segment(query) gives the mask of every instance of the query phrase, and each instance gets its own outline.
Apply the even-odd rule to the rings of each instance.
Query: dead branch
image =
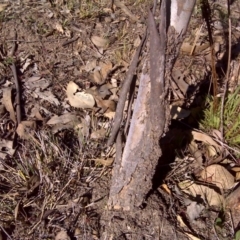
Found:
[[[17,121],[18,125],[20,123],[22,118],[21,113],[21,101],[20,88],[17,73],[16,66],[14,62],[13,62],[10,67],[13,73],[14,81],[16,88],[16,109]],[[13,42],[13,46],[10,53],[10,56],[13,56],[16,50],[17,46],[17,42],[15,41]],[[14,40],[18,40],[17,39],[17,33],[15,32]]]
[[[143,36],[142,40],[135,53],[133,59],[131,63],[121,90],[117,107],[114,119],[114,123],[112,128],[111,135],[108,141],[108,146],[112,145],[115,140],[117,134],[119,130],[121,122],[122,122],[123,112],[125,104],[126,98],[127,100],[127,95],[129,91],[133,77],[135,73],[136,68],[138,63],[140,53],[146,38],[147,33],[145,33],[144,38]]]

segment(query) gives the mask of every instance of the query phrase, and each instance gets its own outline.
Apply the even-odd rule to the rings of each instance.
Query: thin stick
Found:
[[[125,102],[127,98],[127,94],[129,91],[132,80],[135,73],[135,70],[137,66],[139,58],[140,53],[145,41],[147,34],[147,30],[145,30],[145,33],[140,44],[137,49],[134,56],[129,68],[126,78],[121,89],[118,103],[114,120],[114,126],[113,124],[111,135],[109,139],[107,144],[108,146],[112,145],[119,130],[121,122],[122,122],[123,112],[125,104]]]
[[[7,232],[8,231],[4,231],[6,230],[0,225],[0,227],[5,234],[9,239],[9,240],[13,240],[12,239]]]
[[[131,117],[132,109],[133,99],[134,101],[135,85],[136,81],[133,81],[130,88],[130,92],[129,95],[130,95],[129,99],[130,97],[129,101],[127,114],[127,118],[124,130],[125,137],[127,134],[127,133]]]
[[[78,40],[80,36],[77,36],[67,41],[65,41],[62,45],[63,47],[67,46],[67,45],[72,43]]]
[[[230,71],[231,52],[231,26],[230,9],[230,4],[229,0],[227,0],[228,8],[228,20],[229,26],[228,43],[228,63],[227,67],[226,80],[224,88],[224,92],[222,97],[221,106],[221,114],[220,119],[221,117],[220,127],[222,142],[224,141],[224,107],[225,100],[227,93],[229,79]]]
[[[16,109],[17,121],[18,125],[20,123],[22,118],[21,113],[21,103],[20,88],[18,79],[17,74],[16,66],[14,62],[13,62],[10,67],[13,73],[14,81],[14,83],[16,87]],[[10,53],[10,56],[13,56],[16,50],[17,46],[17,42],[15,41],[14,41],[12,49]],[[16,41],[17,39],[17,34],[15,31],[15,35],[14,37]]]

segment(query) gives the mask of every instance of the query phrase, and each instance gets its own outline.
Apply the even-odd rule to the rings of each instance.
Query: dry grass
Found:
[[[57,136],[47,133],[40,132],[35,136],[41,145],[36,145],[35,143],[23,142],[17,154],[14,158],[4,162],[1,171],[1,199],[0,204],[1,208],[1,216],[5,216],[1,227],[9,231],[10,223],[17,222],[17,229],[14,230],[15,234],[34,236],[39,236],[44,233],[46,236],[46,229],[38,228],[43,222],[47,223],[48,228],[54,229],[56,225],[61,224],[62,220],[67,221],[69,230],[74,231],[73,227],[80,213],[82,219],[89,218],[86,207],[90,202],[92,191],[90,185],[101,175],[102,167],[96,167],[94,162],[90,160],[99,155],[98,143],[86,139],[84,144],[81,148],[77,139],[74,133],[64,132]],[[78,228],[86,228],[85,223]],[[72,213],[72,215],[68,215],[67,212]]]

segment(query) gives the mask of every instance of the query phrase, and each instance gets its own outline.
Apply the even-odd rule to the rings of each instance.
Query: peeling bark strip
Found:
[[[135,53],[133,59],[131,63],[121,90],[120,93],[119,99],[114,119],[114,123],[112,129],[110,137],[107,144],[109,146],[113,144],[114,142],[120,127],[122,121],[124,106],[125,106],[125,102],[127,98],[127,93],[129,92],[130,86],[132,82],[133,77],[135,73],[136,68],[139,60],[139,56],[141,52],[143,46],[146,39],[146,34],[147,36],[146,32],[144,36],[142,39],[142,40]]]
[[[164,130],[165,124],[165,105],[164,78],[165,59],[165,55],[166,39],[161,39],[164,41],[160,42],[160,37],[152,14],[149,10],[149,16],[148,21],[150,36],[150,70],[151,88],[150,103],[150,107],[151,125],[156,146],[159,148],[158,141],[162,135]],[[166,31],[166,26],[162,24],[163,29],[161,29],[162,33]],[[158,155],[160,158],[160,152]],[[164,18],[163,16],[160,17]]]
[[[137,206],[141,205],[144,196],[140,193],[140,198],[138,197],[140,192],[145,188],[144,183],[142,186],[142,182],[146,176],[142,175],[136,177],[137,169],[138,166],[144,163],[147,158],[146,157],[149,153],[150,148],[149,144],[150,144],[148,131],[147,126],[149,122],[148,114],[147,110],[148,106],[148,101],[150,89],[150,80],[148,75],[142,74],[137,98],[134,108],[133,118],[132,119],[126,144],[121,161],[122,162],[117,162],[113,169],[112,176],[112,182],[108,204],[109,209],[115,209],[132,210],[137,204]]]

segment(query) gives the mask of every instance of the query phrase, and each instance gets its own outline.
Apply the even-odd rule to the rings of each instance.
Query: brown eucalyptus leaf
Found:
[[[114,112],[116,109],[116,103],[114,101],[110,100],[106,100],[96,99],[97,105],[97,106],[101,108],[103,110],[100,112]]]
[[[70,240],[70,238],[67,233],[66,231],[62,230],[60,232],[59,231],[55,237],[55,240]]]
[[[213,189],[207,186],[194,183],[192,181],[186,180],[187,181],[180,182],[178,185],[181,190],[186,193],[194,197],[201,196],[201,198],[205,199],[210,206],[215,206],[222,207],[224,203],[224,199],[223,196],[218,193]]]
[[[111,166],[114,160],[112,159],[114,158],[101,159],[103,158],[98,158],[93,160],[97,162],[96,163],[100,164],[104,166]]]
[[[209,182],[214,184],[218,186],[220,189],[224,189],[228,190],[232,188],[233,187],[235,183],[233,175],[224,167],[220,165],[216,164],[214,164],[207,167],[203,170],[202,169],[201,175],[202,179],[206,182]]]
[[[12,102],[12,87],[6,87],[8,88],[3,88],[3,97],[2,102],[6,109],[9,113],[10,115],[10,119],[14,122],[16,123],[16,118],[15,113]]]
[[[78,85],[71,81],[68,84],[66,92],[70,105],[77,108],[93,108],[94,104],[95,106],[95,101],[93,96],[91,94],[83,92],[79,92],[80,89],[79,89]]]
[[[66,113],[60,116],[56,116],[58,115],[53,116],[47,123],[49,125],[57,124],[60,123],[64,124],[70,122],[70,121],[73,122],[77,122],[78,120],[77,116],[73,114],[69,113]]]
[[[103,139],[106,135],[106,129],[102,128],[98,130],[92,132],[90,138],[93,139]]]
[[[94,82],[94,83],[99,84],[99,85],[103,83],[102,77],[99,71],[100,70],[94,70],[93,75],[92,73],[92,78]]]
[[[108,46],[109,40],[105,38],[97,36],[93,36],[92,35],[91,40],[95,46],[99,47],[100,48],[106,48]]]
[[[113,67],[111,62],[103,63],[105,62],[100,62],[99,65],[101,68],[101,73],[103,80],[105,80],[108,74],[112,69]]]
[[[19,123],[16,131],[20,138],[26,140],[32,139],[33,137],[33,136],[32,132],[35,131],[36,127],[36,122],[34,121],[21,121],[23,122]]]

